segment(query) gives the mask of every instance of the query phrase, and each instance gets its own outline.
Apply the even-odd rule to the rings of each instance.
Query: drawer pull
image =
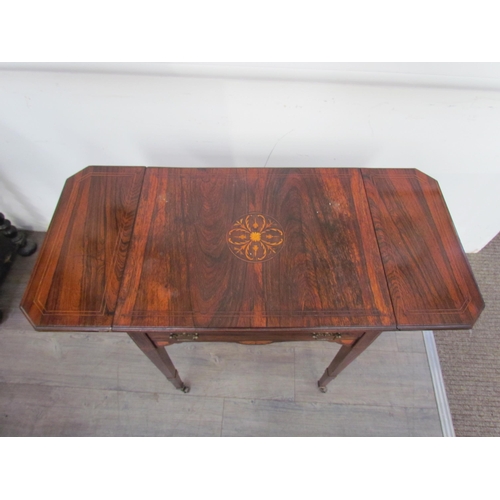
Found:
[[[342,338],[342,334],[340,333],[326,332],[313,332],[311,337],[315,340],[323,340],[340,339]]]
[[[182,332],[178,333],[174,333],[170,334],[170,338],[171,340],[180,341],[193,341],[198,340],[198,333],[196,332]]]

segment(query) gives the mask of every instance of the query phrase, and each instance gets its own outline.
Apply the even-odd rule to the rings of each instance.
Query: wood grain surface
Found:
[[[363,169],[362,172],[378,241],[397,321],[398,329],[470,329],[484,307],[484,303],[461,245],[438,184],[435,180],[417,170],[407,169]]]
[[[199,338],[209,341],[233,341],[304,340],[315,332],[344,334],[343,343],[350,343],[360,332],[405,329],[470,328],[485,307],[436,181],[418,171],[401,169],[294,169],[89,167],[67,180],[21,305],[34,327],[43,330],[107,330],[149,332],[157,345],[168,345],[171,332],[199,332]]]
[[[117,299],[141,188],[145,168],[127,167],[88,167],[67,180],[21,304],[23,310],[34,326],[39,329],[54,330],[100,330],[111,329]]]
[[[149,168],[146,173],[134,231],[114,322],[114,330],[168,330],[173,328],[264,329],[313,329],[319,327],[393,329],[395,324],[389,295],[360,172],[356,169],[211,169]],[[277,233],[265,228],[264,221],[278,221],[284,238],[280,251],[264,262],[258,261],[264,250],[259,246],[267,235],[272,242]],[[235,236],[253,246],[239,259],[232,250],[229,235],[238,222],[249,227]]]

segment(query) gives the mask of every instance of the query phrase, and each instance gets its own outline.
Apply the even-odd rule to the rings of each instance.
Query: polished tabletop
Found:
[[[484,305],[436,180],[414,169],[282,168],[205,168],[88,167],[67,180],[21,306],[36,329],[54,330],[174,331],[178,329],[251,330],[301,331],[321,328],[397,330],[470,328]]]

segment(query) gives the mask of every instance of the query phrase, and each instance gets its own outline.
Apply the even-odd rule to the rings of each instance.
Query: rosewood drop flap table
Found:
[[[470,329],[485,306],[436,181],[415,169],[340,169],[206,168],[88,167],[67,180],[20,307],[37,330],[62,331],[124,331],[178,389],[188,392],[164,347],[177,342],[238,342],[246,344],[264,344],[279,341],[328,341],[340,343],[342,347],[317,384],[321,390],[384,331],[407,330]]]

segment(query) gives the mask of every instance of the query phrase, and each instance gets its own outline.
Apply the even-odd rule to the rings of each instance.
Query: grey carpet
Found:
[[[499,305],[500,291],[500,233],[485,247],[477,254],[467,254],[486,305],[484,311],[472,330],[466,331],[436,331],[434,334],[456,436],[500,436],[500,309]]]

